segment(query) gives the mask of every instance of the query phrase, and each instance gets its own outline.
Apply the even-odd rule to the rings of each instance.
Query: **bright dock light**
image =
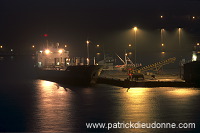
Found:
[[[50,50],[47,49],[46,51],[45,49],[45,53],[48,54],[50,53]]]
[[[63,51],[61,48],[58,52],[61,54]]]
[[[89,42],[91,42],[87,40],[86,42],[87,44],[87,65],[91,64],[90,63],[89,56]]]
[[[137,43],[136,38],[137,34],[136,36],[137,32],[137,29],[139,28],[135,27],[133,29],[135,33],[134,35],[135,47],[135,65],[137,61],[136,60],[136,47]]]
[[[137,27],[134,27],[133,30],[136,31],[137,31]]]

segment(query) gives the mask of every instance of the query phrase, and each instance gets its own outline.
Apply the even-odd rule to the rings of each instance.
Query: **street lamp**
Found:
[[[161,32],[161,44],[164,43],[164,29],[162,27]]]
[[[136,38],[137,34],[136,36],[137,31],[137,27],[134,27],[133,29],[135,33],[135,37],[134,35],[135,39],[135,65],[136,63]]]
[[[178,28],[179,41],[179,47],[181,47],[181,29],[183,28]]]
[[[87,45],[87,65],[89,65],[89,41],[88,40],[86,41]]]

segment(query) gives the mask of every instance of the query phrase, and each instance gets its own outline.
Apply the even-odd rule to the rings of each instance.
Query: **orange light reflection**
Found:
[[[179,96],[184,97],[196,95],[198,94],[196,90],[191,89],[191,90],[187,88],[188,89],[175,89],[171,91],[168,91],[169,94],[173,96]]]

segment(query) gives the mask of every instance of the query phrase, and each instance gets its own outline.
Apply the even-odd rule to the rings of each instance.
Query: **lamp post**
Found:
[[[162,27],[161,32],[161,44],[165,43],[164,42],[164,32],[163,34],[164,30]]]
[[[179,41],[179,47],[181,47],[181,28],[178,28]]]
[[[164,45],[165,47],[164,42],[164,29],[162,27],[161,32],[161,49],[163,53],[164,51]]]
[[[134,35],[135,39],[134,38],[135,42],[135,66],[136,64],[136,58],[137,60],[136,55],[136,39],[137,33],[136,35],[137,31],[137,27],[135,27],[133,28],[135,35],[134,33],[135,37]]]
[[[86,41],[87,45],[87,65],[89,65],[89,41],[88,40]]]

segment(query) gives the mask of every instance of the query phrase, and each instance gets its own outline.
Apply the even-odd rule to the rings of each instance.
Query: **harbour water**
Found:
[[[0,60],[0,112],[0,132],[10,131],[11,132],[100,132],[98,131],[107,132],[142,132],[146,133],[153,132],[200,132],[200,114],[199,116],[200,108],[200,88],[175,88],[171,87],[149,88],[130,88],[130,89],[119,87],[100,84],[94,87],[75,87],[63,85],[44,80],[35,79],[33,67],[33,61],[32,57],[4,57],[4,59]],[[116,122],[127,123],[131,122],[152,123],[156,122],[159,123],[195,123],[195,128],[186,129],[182,128],[183,129],[143,128],[130,129],[126,128],[104,129],[100,128],[94,129],[89,129],[86,127],[86,123],[118,123]]]

